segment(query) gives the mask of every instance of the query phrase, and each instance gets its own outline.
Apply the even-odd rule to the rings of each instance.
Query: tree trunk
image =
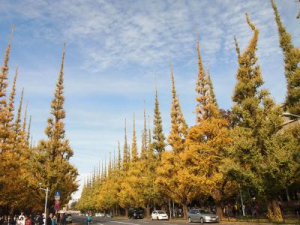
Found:
[[[281,216],[283,216],[281,210],[280,204],[277,199],[272,199],[269,203],[268,208],[272,213],[273,215],[268,219],[270,219],[277,222],[282,221],[283,217]]]
[[[127,218],[128,216],[128,208],[125,208],[125,214]]]
[[[272,203],[272,211],[275,216],[276,214],[276,210],[277,210],[279,206],[278,205],[278,200],[274,200],[273,198]]]
[[[220,222],[223,218],[223,211],[221,205],[221,204],[219,201],[217,204],[217,211],[216,209],[217,217],[218,215]]]
[[[188,209],[186,204],[182,204],[183,210],[183,218],[186,219],[187,219],[187,217]]]
[[[150,218],[150,205],[151,204],[147,203],[146,208],[146,218]]]

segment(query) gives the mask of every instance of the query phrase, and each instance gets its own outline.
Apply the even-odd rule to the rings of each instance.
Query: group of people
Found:
[[[259,207],[257,203],[255,204],[249,204],[251,203],[241,206],[243,205],[239,205],[236,203],[234,204],[228,204],[223,207],[223,213],[225,216],[232,217],[236,217],[242,215],[243,209],[244,211],[246,216],[258,217],[259,213]]]
[[[46,224],[47,225],[58,225],[58,224],[62,225],[66,225],[67,221],[67,215],[65,213],[61,214],[56,214],[50,213],[47,219]]]
[[[36,216],[32,215],[24,215],[24,213],[21,213],[21,215],[8,215],[0,216],[0,225],[66,225],[67,221],[66,222],[67,216],[65,213],[61,214],[54,214],[50,213],[45,224],[45,222],[43,214],[37,214]]]
[[[21,215],[8,215],[0,216],[0,225],[42,225],[44,224],[43,220],[43,216],[39,214],[35,216],[31,215],[24,215],[24,213],[21,213]]]

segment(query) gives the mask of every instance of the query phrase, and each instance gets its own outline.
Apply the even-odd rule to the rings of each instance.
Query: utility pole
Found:
[[[45,216],[45,223],[46,225],[47,213],[47,204],[48,196],[49,188],[48,187],[45,189],[40,187],[40,189],[45,191],[46,192],[45,201],[45,212],[44,210]],[[41,186],[41,183],[38,184]]]

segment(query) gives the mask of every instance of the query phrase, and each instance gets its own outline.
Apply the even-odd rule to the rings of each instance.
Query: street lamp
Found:
[[[300,115],[293,114],[288,112],[285,112],[281,115],[289,117],[293,117],[300,118]]]
[[[45,191],[46,192],[45,203],[45,223],[43,224],[46,224],[47,216],[47,204],[48,194],[49,188],[48,187],[45,189],[40,186],[43,184],[39,183],[40,189]]]
[[[241,201],[242,209],[242,213],[244,217],[245,215],[245,208],[243,202],[243,198],[240,185],[239,183],[239,189]]]

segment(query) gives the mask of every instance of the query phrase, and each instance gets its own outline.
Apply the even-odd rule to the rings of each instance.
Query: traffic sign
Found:
[[[60,200],[55,200],[55,205],[59,205],[60,204]]]
[[[58,211],[59,209],[59,205],[55,205],[54,208],[54,210]]]
[[[55,200],[60,200],[60,193],[61,192],[57,191],[55,193]]]

